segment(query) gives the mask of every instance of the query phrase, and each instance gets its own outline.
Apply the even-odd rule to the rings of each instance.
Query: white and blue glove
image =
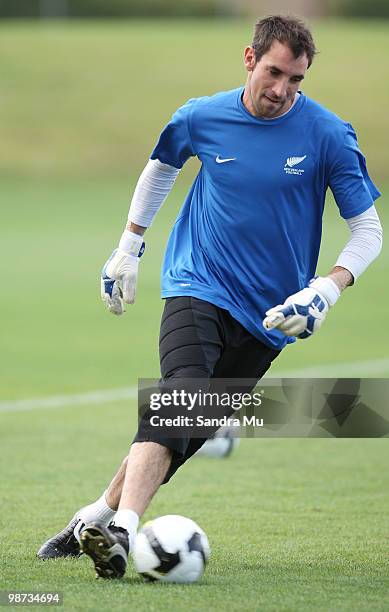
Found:
[[[266,317],[263,321],[263,325],[265,329],[270,330],[276,328],[287,336],[296,336],[301,339],[308,338],[320,328],[330,307],[335,304],[340,295],[340,290],[334,281],[328,277],[318,277],[310,281],[308,287],[288,297],[282,305],[278,305],[270,309],[266,313]]]
[[[133,304],[135,299],[139,262],[145,248],[142,236],[129,231],[125,230],[118,248],[114,250],[111,256],[105,264],[102,271],[101,280],[101,296],[109,311],[116,315],[120,315],[125,312],[124,303]]]

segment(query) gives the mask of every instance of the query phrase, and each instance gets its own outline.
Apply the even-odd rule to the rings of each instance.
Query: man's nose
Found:
[[[272,90],[274,94],[277,98],[281,99],[285,98],[287,90],[287,80],[281,79],[277,80],[274,84],[273,83]]]

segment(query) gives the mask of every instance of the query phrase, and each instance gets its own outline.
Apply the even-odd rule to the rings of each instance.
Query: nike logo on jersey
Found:
[[[289,157],[286,162],[286,165],[290,167],[291,168],[301,163],[307,156],[306,155],[302,157]]]
[[[220,158],[220,156],[219,154],[216,158],[216,162],[219,164],[220,164],[233,161],[237,159],[235,158],[223,158],[225,159]]]

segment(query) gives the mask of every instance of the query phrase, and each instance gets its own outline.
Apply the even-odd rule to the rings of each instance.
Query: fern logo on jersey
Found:
[[[299,165],[305,160],[307,156],[305,155],[303,156],[292,156],[287,158],[284,168],[285,173],[288,174],[301,175],[304,173],[304,169],[300,167],[296,168],[294,167]]]

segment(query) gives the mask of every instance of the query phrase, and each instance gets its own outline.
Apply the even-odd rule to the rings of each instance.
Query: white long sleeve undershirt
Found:
[[[128,216],[130,222],[143,227],[149,227],[172,188],[180,170],[172,166],[163,163],[156,159],[148,162],[137,183],[131,203]],[[351,233],[351,237],[340,254],[335,265],[343,267],[350,271],[355,281],[379,254],[382,247],[382,227],[375,207],[373,204],[369,209],[359,215],[346,220]]]
[[[350,271],[356,281],[357,279],[380,253],[382,246],[382,227],[376,210],[373,204],[369,209],[359,215],[346,220],[351,233],[351,237],[340,254],[335,265],[343,267]]]
[[[153,220],[172,188],[180,170],[172,166],[163,163],[157,160],[149,160],[138,181],[134,192],[129,211],[128,218],[129,221],[143,227],[149,227]]]

